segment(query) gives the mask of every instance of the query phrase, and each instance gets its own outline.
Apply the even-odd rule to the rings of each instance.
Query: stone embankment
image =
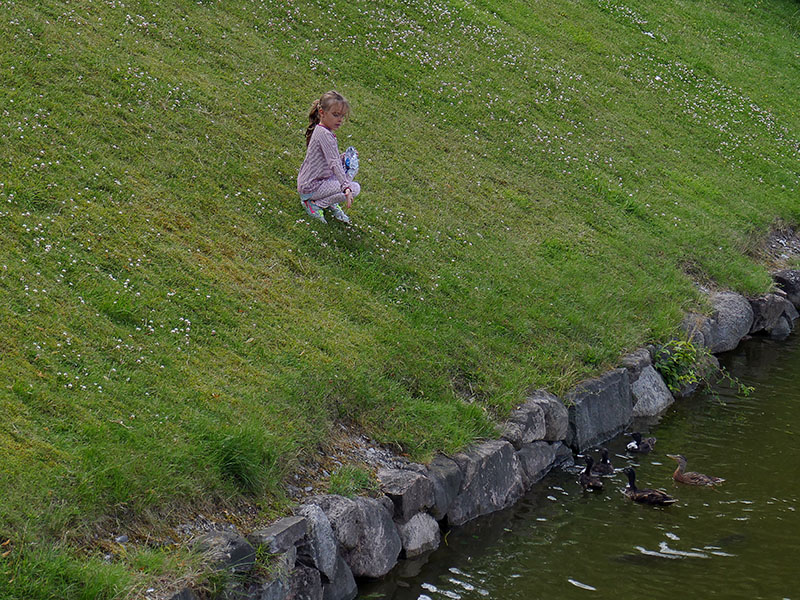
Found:
[[[310,497],[288,517],[245,537],[230,531],[213,531],[196,540],[197,549],[206,553],[219,568],[241,576],[231,578],[222,598],[241,600],[349,600],[357,596],[357,578],[382,578],[403,558],[413,558],[439,547],[441,525],[455,526],[510,506],[554,467],[573,464],[573,452],[579,452],[603,442],[625,430],[635,418],[659,415],[678,397],[694,391],[691,386],[674,395],[652,364],[656,348],[643,348],[624,357],[619,368],[583,382],[566,394],[565,402],[544,390],[533,391],[503,426],[501,439],[479,443],[453,456],[438,456],[428,465],[399,462],[398,467],[378,470],[382,493],[379,498],[326,495]],[[730,291],[711,294],[712,315],[688,314],[681,326],[689,340],[713,354],[732,350],[748,335],[759,334],[782,340],[792,331],[800,305],[800,271],[784,271],[775,274],[777,291],[752,300]],[[266,558],[271,580],[258,582],[250,575],[255,568],[257,551]],[[198,597],[188,588],[173,596],[172,600],[192,600]]]

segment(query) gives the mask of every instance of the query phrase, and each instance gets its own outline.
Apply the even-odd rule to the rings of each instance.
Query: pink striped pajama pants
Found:
[[[323,181],[316,191],[311,194],[301,194],[301,200],[310,200],[321,208],[327,208],[334,204],[343,203],[346,201],[345,193],[341,192],[341,185],[335,175],[330,175],[332,176]],[[354,181],[350,181],[349,185],[354,198],[360,193],[360,185]]]

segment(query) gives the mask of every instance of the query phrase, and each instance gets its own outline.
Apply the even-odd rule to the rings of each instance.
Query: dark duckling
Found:
[[[590,489],[595,490],[599,490],[603,489],[603,484],[602,480],[591,472],[594,461],[592,457],[587,455],[585,458],[586,466],[579,476],[579,482],[584,490]]]
[[[596,464],[592,467],[592,474],[601,475],[609,475],[614,474],[615,471],[613,466],[609,459],[609,454],[607,448],[600,448],[602,456],[600,463]]]
[[[687,459],[682,455],[677,455],[667,454],[667,456],[677,461],[679,465],[673,474],[673,479],[678,482],[690,485],[711,486],[724,482],[722,478],[711,476],[696,472],[686,472]]]
[[[631,466],[623,470],[628,476],[629,483],[624,492],[626,496],[635,502],[650,505],[658,505],[662,506],[675,504],[678,500],[672,497],[660,490],[651,489],[647,488],[643,489],[638,489],[635,484],[635,471]]]
[[[634,432],[629,435],[633,438],[633,441],[627,444],[626,448],[629,452],[636,453],[649,453],[654,447],[657,439],[653,437],[642,438],[641,432]]]

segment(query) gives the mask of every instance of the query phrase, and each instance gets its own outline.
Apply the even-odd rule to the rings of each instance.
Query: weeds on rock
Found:
[[[714,381],[725,380],[740,396],[748,396],[754,391],[753,387],[745,385],[714,360],[709,350],[704,346],[698,346],[687,340],[671,340],[662,346],[656,353],[654,359],[654,367],[662,376],[669,390],[675,395],[702,386],[706,387],[711,395],[720,400],[719,394],[709,385]]]
[[[698,348],[688,340],[672,340],[661,347],[656,354],[654,361],[654,367],[662,376],[669,390],[674,393],[691,386],[701,384],[701,379],[698,366]]]

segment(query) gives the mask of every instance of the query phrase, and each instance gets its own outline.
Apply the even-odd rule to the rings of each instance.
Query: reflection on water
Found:
[[[754,339],[720,359],[732,374],[756,390],[747,398],[737,398],[729,387],[718,386],[716,395],[702,394],[677,402],[659,422],[647,430],[659,440],[653,453],[632,457],[625,452],[625,437],[607,443],[617,473],[607,478],[604,491],[583,492],[577,482],[577,473],[553,472],[515,506],[448,532],[440,549],[427,557],[402,563],[386,580],[362,586],[359,598],[395,600],[585,598],[614,598],[641,595],[653,600],[672,598],[681,591],[686,597],[799,599],[796,571],[800,548],[800,339],[797,334],[784,343]],[[639,486],[661,488],[680,500],[678,504],[664,508],[636,505],[622,495],[626,482],[622,467],[635,466]],[[685,454],[689,469],[724,478],[726,482],[714,488],[680,485],[670,478],[677,464],[665,454]]]

